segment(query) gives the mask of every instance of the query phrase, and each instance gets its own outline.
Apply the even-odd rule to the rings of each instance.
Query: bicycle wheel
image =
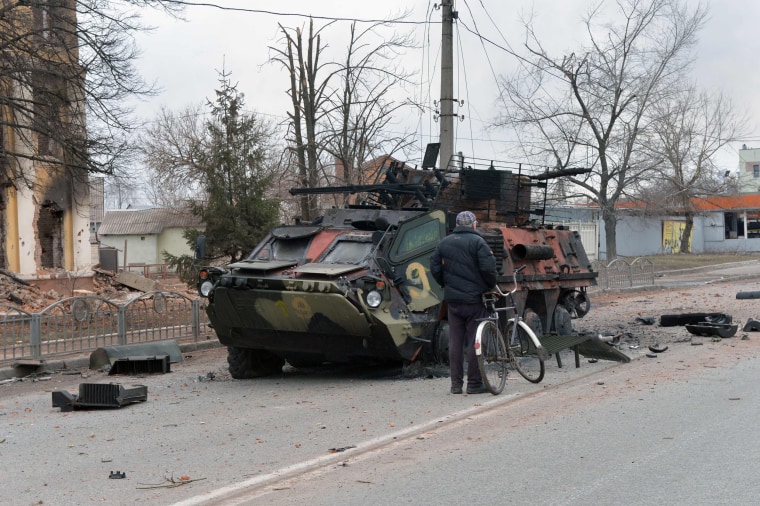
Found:
[[[507,380],[507,367],[508,359],[506,345],[496,323],[492,321],[482,321],[477,328],[476,343],[480,342],[480,353],[477,358],[479,367],[484,385],[492,394],[497,395],[502,392]]]
[[[517,372],[527,380],[533,383],[539,383],[544,378],[545,372],[545,367],[544,360],[539,357],[536,347],[528,333],[531,332],[528,326],[523,322],[518,325],[517,332],[513,334],[514,321],[508,321],[506,330],[507,334],[510,364],[513,365]]]

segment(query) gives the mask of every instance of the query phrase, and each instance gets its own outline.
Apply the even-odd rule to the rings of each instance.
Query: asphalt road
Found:
[[[734,356],[719,368],[702,361],[707,350],[682,349],[677,362],[665,357],[597,373],[533,395],[404,440],[387,447],[325,467],[296,479],[284,480],[268,488],[240,495],[217,504],[304,504],[317,505],[394,504],[515,504],[560,505],[616,504],[641,505],[745,505],[757,504],[760,482],[755,465],[760,454],[760,431],[756,422],[760,414],[756,393],[760,375],[757,346],[741,342],[730,353]],[[663,373],[663,368],[673,368],[672,374]],[[726,352],[715,348],[707,354]]]
[[[737,476],[752,494],[760,491],[730,460],[745,466],[740,446],[752,460],[756,449],[751,389],[757,382],[755,362],[760,346],[760,333],[714,342],[708,338],[690,339],[684,330],[654,327],[631,329],[671,343],[668,351],[651,360],[645,356],[646,346],[623,348],[635,360],[629,364],[584,361],[578,370],[567,353],[561,370],[550,360],[545,381],[536,386],[514,376],[501,396],[448,394],[448,378],[433,369],[409,377],[394,369],[323,368],[306,371],[286,370],[282,376],[248,381],[233,381],[227,373],[224,349],[195,352],[170,372],[138,378],[111,376],[85,369],[53,373],[47,380],[0,384],[0,450],[3,504],[254,504],[262,494],[270,504],[291,503],[309,497],[309,504],[354,504],[357,496],[339,494],[340,487],[371,491],[364,502],[379,503],[383,493],[397,494],[395,502],[452,504],[473,491],[481,478],[519,502],[559,501],[558,489],[570,504],[591,501],[592,494],[613,493],[628,479],[648,497],[663,486],[665,469],[681,482],[693,473],[700,478]],[[735,301],[736,291],[760,290],[760,282],[745,275],[732,281],[667,290],[599,295],[600,302],[583,326],[628,324],[640,312],[730,310],[738,322],[760,314],[760,301]],[[76,391],[79,384],[113,382],[148,386],[148,401],[112,410],[85,410],[66,413],[50,406],[52,390]],[[481,505],[494,490],[489,489],[472,502]],[[109,479],[112,471],[125,472],[125,479]],[[338,479],[356,470],[359,474],[343,483]],[[688,444],[702,445],[702,451],[693,453]],[[472,463],[483,456],[488,468]],[[737,504],[746,496],[734,491]],[[693,425],[694,437],[684,437]]]
[[[113,376],[84,370],[81,375],[55,374],[47,381],[0,385],[0,455],[5,464],[2,470],[3,504],[169,504],[189,499],[209,497],[211,492],[243,483],[264,485],[283,476],[340,461],[346,454],[381,447],[397,439],[469,416],[485,407],[500,404],[615,365],[609,362],[586,364],[579,369],[550,367],[545,382],[536,386],[516,377],[509,381],[506,394],[496,397],[489,395],[450,395],[448,377],[403,376],[398,369],[329,367],[307,371],[288,370],[280,377],[244,381],[232,380],[226,372],[225,349],[205,350],[172,367],[172,372],[138,378]],[[64,389],[76,394],[79,383],[107,383],[113,381],[128,387],[139,384],[148,386],[148,400],[117,409],[64,412],[51,406],[51,391]],[[125,479],[109,479],[112,470],[126,473]],[[176,484],[184,476],[191,478],[184,484]]]

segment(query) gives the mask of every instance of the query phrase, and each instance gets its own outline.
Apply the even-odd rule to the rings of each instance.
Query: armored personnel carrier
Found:
[[[529,172],[519,165],[490,165],[482,170],[462,163],[457,171],[444,172],[434,168],[417,168],[394,160],[382,168],[376,184],[290,190],[293,195],[339,193],[353,197],[346,207],[325,209],[324,214],[313,222],[274,227],[246,259],[226,266],[202,268],[198,285],[200,294],[207,299],[207,314],[220,342],[228,347],[229,370],[234,378],[249,378],[280,372],[285,361],[296,367],[322,363],[389,360],[403,362],[448,360],[448,329],[441,288],[430,275],[429,259],[438,242],[452,230],[457,212],[467,209],[476,213],[480,231],[496,254],[501,289],[511,290],[513,268],[526,264],[515,299],[520,311],[538,335],[572,333],[572,318],[582,317],[591,307],[585,290],[597,281],[577,232],[543,224],[543,209],[531,207],[543,190],[544,205],[547,181],[586,170]]]

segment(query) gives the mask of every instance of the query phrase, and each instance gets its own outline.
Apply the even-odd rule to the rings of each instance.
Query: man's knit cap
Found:
[[[470,211],[462,211],[457,215],[456,220],[456,226],[470,226],[477,221],[475,215]]]

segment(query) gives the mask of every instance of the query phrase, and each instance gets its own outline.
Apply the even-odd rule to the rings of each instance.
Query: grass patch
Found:
[[[760,261],[760,252],[753,253],[731,253],[709,254],[681,254],[659,255],[651,255],[640,257],[651,261],[654,265],[655,271],[663,271],[694,268],[720,264],[750,261]],[[634,257],[629,257],[624,259],[630,263],[636,258]]]

